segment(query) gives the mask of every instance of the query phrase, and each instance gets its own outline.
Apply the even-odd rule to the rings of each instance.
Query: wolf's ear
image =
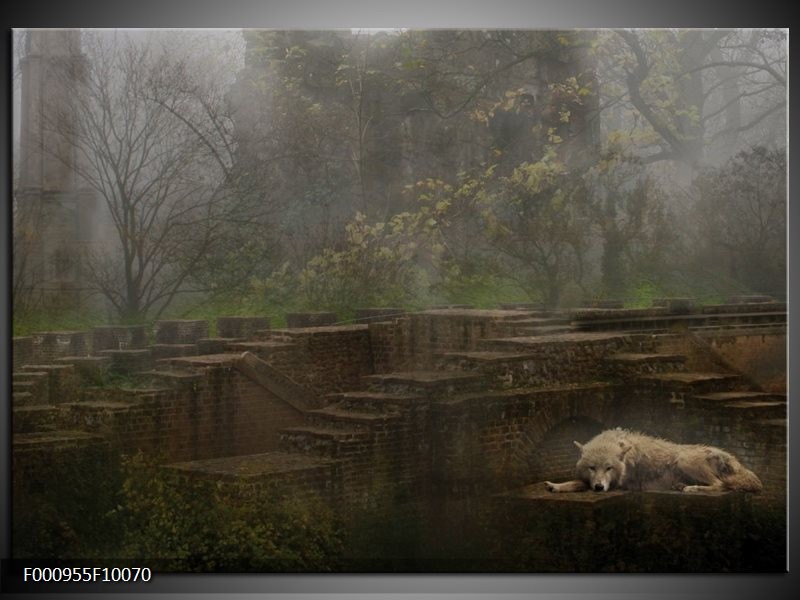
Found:
[[[582,444],[577,441],[573,441],[574,445],[580,450],[582,451],[583,449],[583,444]]]
[[[632,449],[632,445],[631,445],[626,441],[622,439],[619,443],[620,451],[619,458],[620,460],[624,459],[625,455]]]

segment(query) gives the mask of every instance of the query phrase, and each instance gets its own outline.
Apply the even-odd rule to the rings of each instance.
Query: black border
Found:
[[[629,27],[789,27],[787,4],[769,1],[738,3],[731,0],[657,0],[453,0],[434,2],[430,0],[288,0],[138,0],[122,2],[107,0],[29,0],[5,6],[3,13],[5,41],[1,44],[4,90],[0,160],[3,208],[0,212],[0,282],[8,285],[10,273],[10,227],[11,96],[10,87],[11,28],[42,27],[250,27],[319,29],[326,28],[375,27],[571,28]],[[260,592],[275,598],[290,594],[293,599],[331,594],[367,593],[371,597],[462,597],[472,593],[484,598],[501,597],[618,598],[622,595],[638,598],[688,597],[697,598],[789,598],[789,591],[798,581],[796,519],[790,519],[790,573],[777,575],[389,575],[156,575],[150,584],[134,587],[60,588],[63,592],[88,593],[140,592],[155,596],[176,592],[220,594]],[[0,557],[8,557],[10,434],[10,312],[6,287],[0,301],[0,386],[4,400],[0,414],[0,511],[3,518]],[[789,272],[789,365],[796,354],[800,325],[790,316],[798,301],[798,278]],[[790,191],[789,214],[789,259],[797,256],[800,218],[793,206],[798,202]],[[797,429],[797,411],[790,407],[799,401],[790,367],[789,431]],[[797,480],[789,476],[790,495],[799,499]],[[790,438],[789,457],[791,465],[796,453]],[[790,90],[797,87],[790,78]]]

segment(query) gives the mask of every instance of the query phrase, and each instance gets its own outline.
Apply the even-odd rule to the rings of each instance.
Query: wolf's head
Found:
[[[581,456],[576,465],[577,477],[588,483],[589,489],[599,492],[606,491],[620,487],[624,484],[626,476],[626,468],[625,457],[632,447],[626,440],[608,440],[596,438],[584,444],[575,441],[574,443],[581,452]]]

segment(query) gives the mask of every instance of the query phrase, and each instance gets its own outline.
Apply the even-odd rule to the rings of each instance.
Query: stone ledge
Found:
[[[25,451],[50,450],[57,450],[65,448],[83,446],[95,443],[104,443],[102,436],[82,431],[66,430],[55,430],[53,431],[44,431],[25,433],[20,433],[12,435],[14,452]]]
[[[432,308],[411,314],[411,316],[416,316],[421,315],[439,317],[453,317],[479,319],[488,319],[516,321],[532,317],[529,311],[519,310],[485,309],[459,308]]]
[[[445,386],[449,384],[478,381],[484,379],[483,375],[472,373],[453,371],[409,371],[384,374],[369,375],[362,378],[366,381],[378,383],[392,383],[409,384],[424,387],[434,387]]]
[[[604,492],[589,491],[560,493],[551,492],[546,489],[544,482],[537,482],[517,489],[494,495],[497,498],[528,502],[539,502],[573,504],[584,504],[597,505],[623,501],[626,496],[630,498],[643,497],[656,498],[660,497],[685,498],[689,501],[695,501],[699,498],[705,499],[722,498],[737,493],[726,490],[722,491],[696,492],[686,493],[679,491],[647,491],[615,490]]]
[[[267,479],[277,475],[289,475],[304,471],[329,467],[338,463],[336,460],[310,456],[298,453],[269,452],[260,454],[235,456],[165,464],[162,468],[205,479],[230,481]]]
[[[299,337],[303,335],[320,335],[318,336],[338,334],[349,332],[369,331],[369,324],[352,324],[350,325],[327,325],[289,328],[266,330],[265,334],[286,335],[293,337]]]

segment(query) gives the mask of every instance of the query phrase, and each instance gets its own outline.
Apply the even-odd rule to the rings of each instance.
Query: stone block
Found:
[[[155,327],[155,340],[156,344],[195,344],[198,340],[209,336],[209,325],[207,320],[161,320],[156,322]]]
[[[335,313],[331,312],[304,312],[300,313],[286,313],[287,328],[302,328],[326,326],[334,325],[337,321],[337,317]]]
[[[216,319],[217,331],[217,336],[221,338],[251,338],[255,336],[257,331],[269,329],[270,327],[269,319],[264,317],[223,316]]]

